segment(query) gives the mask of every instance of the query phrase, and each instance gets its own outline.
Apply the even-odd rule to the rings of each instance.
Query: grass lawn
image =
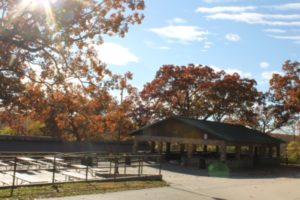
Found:
[[[69,196],[80,195],[101,193],[110,192],[141,189],[167,186],[167,182],[156,180],[151,181],[139,181],[117,182],[100,182],[78,183],[74,183],[58,184],[56,188],[49,186],[20,187],[15,189],[13,197],[9,197],[10,193],[10,189],[0,189],[0,199],[6,199],[10,200],[14,199],[23,200],[29,200],[38,198],[57,197]]]

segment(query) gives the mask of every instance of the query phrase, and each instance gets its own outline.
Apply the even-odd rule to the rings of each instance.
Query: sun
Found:
[[[28,11],[28,10],[36,12],[36,11],[46,15],[47,24],[48,23],[53,23],[54,21],[54,19],[52,10],[52,6],[58,1],[56,0],[21,0],[17,8],[18,11],[16,12],[23,13],[24,11]]]
[[[22,9],[28,10],[28,9],[32,10],[33,9],[43,8],[46,9],[50,9],[51,5],[55,3],[58,0],[21,0],[21,2],[19,6]]]

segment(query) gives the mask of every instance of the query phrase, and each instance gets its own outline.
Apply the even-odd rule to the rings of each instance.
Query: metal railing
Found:
[[[161,177],[161,156],[154,154],[103,154],[91,152],[79,153],[23,153],[4,153],[0,154],[0,188],[11,188],[11,196],[13,195],[14,189],[20,186],[45,185],[52,185],[54,186],[59,183],[74,182],[105,181],[115,181],[147,178],[157,176]]]

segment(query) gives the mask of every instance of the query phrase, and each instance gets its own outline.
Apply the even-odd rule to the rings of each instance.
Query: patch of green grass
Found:
[[[164,181],[154,180],[148,181],[137,181],[115,182],[100,182],[78,183],[74,183],[58,184],[56,188],[52,186],[42,186],[26,187],[22,187],[16,188],[12,197],[9,197],[10,193],[10,189],[0,189],[0,199],[15,200],[30,200],[40,198],[57,197],[70,196],[92,194],[121,191],[142,189],[167,186],[167,183]]]

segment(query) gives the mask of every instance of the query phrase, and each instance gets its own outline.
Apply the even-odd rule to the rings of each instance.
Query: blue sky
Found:
[[[212,66],[216,69],[222,69],[229,73],[238,72],[244,77],[256,78],[259,90],[266,90],[268,86],[268,80],[273,72],[280,72],[283,62],[288,59],[293,60],[299,60],[300,40],[300,2],[293,1],[271,0],[184,0],[145,0],[146,6],[144,11],[145,19],[141,25],[131,26],[129,32],[124,38],[112,37],[105,37],[105,42],[99,49],[99,55],[102,60],[107,63],[109,69],[116,73],[132,72],[134,76],[132,84],[141,89],[145,83],[153,79],[157,70],[164,64],[185,65],[190,63],[208,65]]]

